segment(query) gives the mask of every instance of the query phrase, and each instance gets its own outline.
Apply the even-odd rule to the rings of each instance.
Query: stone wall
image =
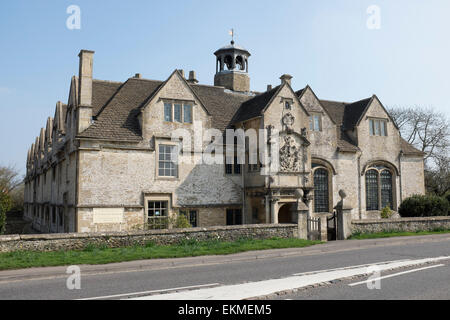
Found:
[[[113,248],[135,245],[144,245],[149,242],[153,242],[156,244],[174,244],[187,239],[205,240],[218,239],[224,241],[231,241],[246,237],[250,237],[254,239],[266,239],[274,237],[285,238],[290,238],[297,237],[299,227],[295,224],[279,224],[275,225],[261,224],[259,225],[247,225],[181,229],[163,230],[156,230],[125,232],[83,233],[45,234],[21,235],[14,235],[0,236],[0,252],[10,252],[20,250],[49,251],[66,250],[82,250],[91,244]]]
[[[396,232],[405,232],[428,231],[432,231],[438,229],[445,229],[450,230],[450,217],[422,217],[418,218],[409,218],[387,219],[356,220],[352,220],[352,233],[371,233],[395,231]]]

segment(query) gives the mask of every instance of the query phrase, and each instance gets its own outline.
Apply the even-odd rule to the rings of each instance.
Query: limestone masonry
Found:
[[[263,92],[251,91],[248,69],[250,52],[232,43],[214,52],[216,59],[214,86],[199,84],[192,70],[186,78],[182,70],[175,70],[164,81],[143,79],[140,73],[122,82],[93,79],[93,51],[83,50],[79,53],[79,75],[72,77],[67,103],[57,102],[54,117],[50,117],[28,152],[25,191],[25,216],[32,220],[34,229],[45,233],[127,231],[146,229],[164,229],[173,226],[173,218],[181,214],[186,216],[193,227],[250,224],[297,223],[298,208],[307,208],[311,217],[329,216],[340,199],[338,193],[342,188],[346,194],[345,205],[351,208],[352,219],[379,218],[379,211],[387,206],[396,211],[402,200],[410,195],[424,193],[424,177],[423,154],[401,138],[397,127],[376,95],[351,103],[320,100],[309,86],[295,91],[291,86],[291,76],[282,74],[280,84]],[[266,129],[267,135],[257,136],[267,147],[254,164],[249,161],[251,143],[247,143],[242,163],[236,158],[226,157],[223,164],[175,161],[175,155],[186,157],[181,151],[190,143],[185,139],[171,139],[176,129],[184,129],[194,137],[199,131],[194,127],[200,123],[203,130],[214,128],[222,135],[228,129]],[[265,160],[270,155],[275,138],[278,147],[280,170],[272,172]],[[194,150],[190,156],[197,157],[213,143],[224,149],[226,144],[211,139],[202,142],[200,151]]]

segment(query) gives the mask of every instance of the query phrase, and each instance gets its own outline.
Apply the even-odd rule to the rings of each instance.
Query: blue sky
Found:
[[[27,150],[46,122],[47,116],[53,116],[56,100],[67,102],[70,77],[78,72],[78,53],[80,49],[94,50],[94,78],[121,81],[137,73],[151,79],[166,79],[174,69],[195,70],[201,83],[212,84],[215,68],[214,51],[230,41],[228,30],[233,27],[236,31],[236,43],[248,49],[252,54],[248,63],[252,90],[264,91],[267,84],[278,84],[280,74],[291,73],[293,88],[299,89],[309,84],[320,98],[341,101],[354,101],[376,94],[386,106],[407,106],[414,105],[431,106],[450,115],[450,102],[447,96],[450,88],[450,43],[448,36],[450,29],[450,1],[399,0],[395,1],[334,0],[310,1],[289,0],[269,1],[210,1],[206,0],[126,1],[62,1],[8,1],[0,3],[0,157],[0,165],[14,165],[24,174]],[[78,5],[81,10],[81,30],[69,30],[66,26],[67,15],[66,10],[69,5]],[[366,11],[371,4],[380,7],[380,29],[368,30],[366,22],[370,15]]]

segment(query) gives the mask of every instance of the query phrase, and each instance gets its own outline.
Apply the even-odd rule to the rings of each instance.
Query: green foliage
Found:
[[[186,215],[182,214],[179,214],[174,217],[170,218],[170,224],[171,224],[173,228],[190,228],[192,227]]]
[[[218,255],[231,254],[245,251],[286,248],[296,248],[305,247],[322,243],[319,241],[312,241],[293,238],[284,238],[282,239],[254,239],[248,240],[240,239],[236,241],[221,241],[217,240],[199,241],[195,239],[186,239],[179,244],[165,245],[156,245],[150,241],[143,246],[139,245],[117,248],[108,248],[91,243],[86,246],[84,250],[64,250],[48,252],[26,251],[19,251],[4,253],[0,253],[0,270],[32,267],[55,266],[77,264],[99,264],[146,259],[169,258],[209,255]]]
[[[445,198],[434,195],[413,195],[402,202],[399,208],[399,213],[401,217],[418,217],[441,216],[447,216],[449,211],[450,204]]]
[[[441,228],[436,228],[436,229],[429,231],[418,231],[414,232],[404,231],[389,231],[389,230],[381,232],[373,233],[355,233],[350,236],[349,239],[357,239],[355,240],[369,239],[386,238],[391,237],[412,236],[437,234],[450,233],[450,230]]]
[[[450,191],[448,191],[444,196],[444,197],[448,202],[450,206]]]
[[[0,192],[0,234],[1,234],[5,233],[6,225],[6,213],[11,209],[12,203],[10,196],[6,193],[2,192]]]
[[[393,214],[393,212],[390,208],[388,203],[388,205],[382,209],[381,214],[381,218],[386,219],[390,218]]]

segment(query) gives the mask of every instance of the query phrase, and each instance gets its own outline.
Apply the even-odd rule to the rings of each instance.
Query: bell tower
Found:
[[[235,44],[233,39],[230,44],[219,49],[214,54],[216,57],[216,73],[214,79],[214,86],[222,86],[232,91],[249,92],[250,90],[250,78],[248,74],[248,58],[250,57],[250,53],[245,49]]]

